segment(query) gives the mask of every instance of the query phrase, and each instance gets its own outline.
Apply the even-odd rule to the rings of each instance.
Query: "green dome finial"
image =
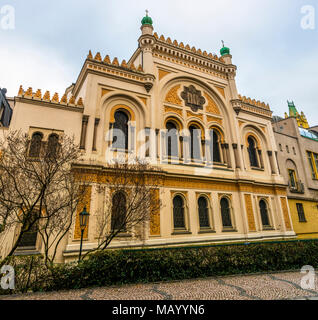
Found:
[[[150,19],[152,18],[148,16],[149,11],[147,9],[146,11],[146,16],[142,19],[141,23],[143,24],[141,25],[152,25],[153,23],[152,19]]]
[[[230,50],[229,48],[224,46],[224,42],[222,39],[222,44],[223,46],[220,51],[221,56],[228,55],[230,54]]]

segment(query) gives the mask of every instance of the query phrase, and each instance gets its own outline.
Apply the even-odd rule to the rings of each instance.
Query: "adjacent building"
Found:
[[[288,201],[295,231],[299,238],[318,238],[318,136],[317,127],[310,128],[307,120],[303,112],[299,114],[295,105],[293,102],[288,102],[289,114],[285,113],[285,119],[275,117],[273,123],[274,133],[278,148],[278,161],[281,175],[284,176],[286,183],[288,183]]]
[[[8,99],[6,96],[7,91],[5,88],[1,89],[0,87],[0,126],[8,128],[10,124],[12,115],[12,101],[13,103],[12,99]]]

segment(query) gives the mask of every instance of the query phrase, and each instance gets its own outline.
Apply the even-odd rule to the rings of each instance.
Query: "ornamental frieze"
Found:
[[[189,111],[187,111],[187,117],[195,117],[202,120],[203,122],[203,115],[201,114],[196,114]]]
[[[175,108],[171,107],[165,106],[165,113],[171,112],[179,114],[182,118],[183,115],[183,111],[180,109]]]
[[[222,119],[211,116],[207,116],[207,120],[208,124],[210,122],[215,122],[221,125],[223,125],[223,121]]]

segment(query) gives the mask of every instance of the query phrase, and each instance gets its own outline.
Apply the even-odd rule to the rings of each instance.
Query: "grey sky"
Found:
[[[282,116],[287,109],[287,99],[294,101],[299,111],[304,111],[311,126],[318,124],[318,104],[316,100],[318,67],[318,23],[315,30],[303,30],[300,25],[302,17],[301,8],[305,5],[312,5],[316,8],[316,21],[318,15],[318,0],[312,0],[190,0],[92,0],[88,1],[76,0],[27,0],[0,0],[0,10],[3,5],[9,4],[15,7],[16,26],[14,30],[0,30],[0,87],[7,87],[9,96],[16,95],[20,84],[25,88],[31,86],[35,89],[48,90],[62,94],[66,88],[75,81],[89,50],[101,52],[102,56],[109,54],[111,58],[116,57],[128,60],[136,48],[137,40],[140,35],[140,22],[147,8],[153,20],[156,32],[203,50],[219,54],[222,39],[230,47],[234,65],[238,66],[237,81],[238,93],[269,103],[275,114]]]

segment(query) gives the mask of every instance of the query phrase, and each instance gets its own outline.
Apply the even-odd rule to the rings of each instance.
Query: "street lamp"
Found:
[[[86,209],[86,205],[81,213],[80,211],[79,217],[80,221],[81,237],[80,248],[79,259],[78,261],[80,262],[82,250],[83,235],[86,227],[87,227],[88,220],[89,214]]]

